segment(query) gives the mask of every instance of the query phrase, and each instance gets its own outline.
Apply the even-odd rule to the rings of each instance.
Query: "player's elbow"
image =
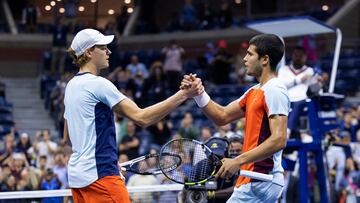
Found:
[[[287,141],[286,137],[286,133],[284,136],[280,136],[276,138],[278,139],[274,140],[275,147],[277,152],[278,151],[284,149],[286,146]]]
[[[134,121],[136,124],[137,125],[141,127],[141,128],[145,128],[151,125],[151,123],[144,119],[138,119]]]

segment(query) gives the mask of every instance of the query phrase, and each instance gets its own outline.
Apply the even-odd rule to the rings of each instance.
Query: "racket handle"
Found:
[[[273,175],[266,174],[250,171],[244,170],[240,170],[240,174],[238,175],[243,176],[250,178],[259,180],[264,181],[271,182],[273,179]]]

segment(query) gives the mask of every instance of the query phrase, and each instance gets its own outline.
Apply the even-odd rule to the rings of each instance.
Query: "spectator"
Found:
[[[124,153],[120,153],[119,156],[118,161],[119,159],[119,163],[121,163],[129,161],[128,155]],[[127,183],[129,179],[134,173],[127,171],[121,171],[121,173],[125,178],[126,183]]]
[[[143,73],[140,71],[138,71],[133,79],[129,80],[129,82],[127,88],[133,99],[139,107],[144,108],[146,105],[147,101],[145,101],[144,96],[144,89],[145,81]]]
[[[153,143],[159,146],[161,146],[163,145],[170,139],[171,135],[171,126],[167,120],[165,119],[163,119],[156,123],[155,125],[149,126],[147,130],[150,132],[153,139]]]
[[[60,189],[66,189],[68,188],[67,175],[67,167],[65,161],[65,156],[63,153],[59,152],[55,154],[54,161],[53,171],[54,173],[61,183],[61,185]]]
[[[108,77],[113,83],[119,91],[126,95],[129,95],[129,89],[128,91],[129,82],[131,79],[131,72],[126,69],[124,69],[120,66],[110,73]]]
[[[354,202],[359,202],[360,198],[357,193],[359,192],[360,184],[360,173],[359,169],[354,162],[355,161],[351,158],[346,159],[346,165],[344,173],[344,177],[345,178],[341,179],[340,185],[341,191],[339,199],[339,202],[347,202],[351,203]]]
[[[13,155],[13,159],[10,165],[11,170],[11,174],[15,177],[17,184],[17,190],[27,190],[29,189],[28,184],[29,186],[29,165],[26,160],[25,155],[21,153],[14,153]]]
[[[21,153],[25,154],[27,160],[30,164],[31,158],[31,157],[28,151],[31,147],[32,146],[31,142],[27,133],[22,133],[20,136],[20,140],[19,140],[15,149],[15,151]]]
[[[210,193],[209,203],[221,203],[226,202],[227,199],[229,199],[234,189],[235,184],[238,176],[234,175],[233,177],[226,179],[218,179],[217,182],[218,186],[218,190],[214,193]],[[243,142],[243,139],[241,139],[237,137],[234,137],[230,139],[229,140],[228,157],[233,158],[241,154]]]
[[[165,93],[166,87],[165,75],[162,63],[160,61],[156,61],[151,65],[150,72],[150,77],[145,80],[144,89],[144,94],[146,94],[146,97],[149,104],[156,103],[161,101],[165,99],[166,97]]]
[[[59,17],[55,19],[53,32],[52,39],[52,46],[51,67],[51,71],[53,74],[60,73],[60,74],[64,73],[65,59],[66,50],[67,42],[68,27],[65,25],[64,20],[60,17]]]
[[[29,33],[32,33],[37,31],[37,25],[38,17],[40,17],[41,13],[39,8],[34,4],[33,0],[29,0],[29,1],[24,9],[23,8],[22,15],[22,22],[24,26],[25,24],[25,31]]]
[[[136,54],[133,54],[131,57],[131,63],[127,65],[126,69],[129,71],[130,71],[132,77],[136,77],[136,75],[140,73],[140,71],[145,79],[149,77],[149,73],[146,67],[143,63],[139,62],[138,57]]]
[[[127,119],[120,114],[116,113],[115,114],[115,123],[116,141],[117,145],[119,145],[124,136],[127,134]]]
[[[303,47],[297,46],[294,50],[292,54],[292,61],[290,65],[286,66],[280,67],[278,73],[278,77],[285,85],[288,89],[288,91],[291,103],[291,110],[289,114],[288,125],[288,137],[299,133],[299,123],[300,117],[306,104],[306,100],[307,96],[306,93],[314,75],[314,69],[306,65],[307,58]]]
[[[186,112],[184,115],[183,119],[181,120],[181,124],[179,129],[178,132],[181,136],[181,137],[186,138],[197,140],[199,137],[199,131],[197,127],[193,125],[193,117],[191,113],[190,112]]]
[[[140,145],[140,141],[139,137],[136,132],[136,127],[134,122],[130,120],[127,123],[127,133],[123,138],[119,146],[119,151],[128,155],[129,159],[130,160],[135,158],[139,156],[138,150],[139,150]]]
[[[61,182],[54,173],[52,169],[48,168],[43,178],[42,179],[42,184],[41,189],[44,190],[57,190],[61,188]],[[47,198],[43,198],[42,202],[45,203],[61,203],[63,202],[63,198],[61,197],[45,197]]]
[[[169,46],[164,47],[161,51],[165,58],[164,61],[164,69],[166,76],[167,85],[169,89],[170,93],[172,93],[178,90],[178,84],[180,84],[182,68],[182,57],[185,53],[185,50],[181,47],[178,44],[176,40],[171,40],[169,44]]]
[[[11,170],[9,165],[7,164],[3,164],[2,166],[1,164],[0,177],[0,189],[1,189],[0,191],[4,191],[5,190],[1,190],[6,187],[6,183],[7,179],[11,174]]]
[[[156,177],[153,175],[147,175],[133,174],[129,179],[127,183],[127,186],[140,186],[153,185],[157,185],[158,183]],[[131,202],[136,203],[148,202],[152,202],[156,199],[155,198],[156,193],[149,193],[143,192],[145,193],[141,193],[137,192],[139,193],[133,193],[130,198],[131,198]],[[141,162],[141,164],[148,164],[145,162]],[[142,166],[145,167],[147,166]]]
[[[357,140],[356,142],[353,142],[349,145],[351,145],[352,153],[353,157],[355,162],[359,169],[360,167],[360,129],[359,129],[356,134]]]
[[[38,160],[38,167],[34,168],[34,172],[39,178],[40,181],[41,179],[44,175],[45,175],[47,167],[47,156],[45,155],[43,155],[38,158],[39,162]]]
[[[12,153],[16,150],[15,149],[14,142],[15,144],[14,136],[11,134],[7,134],[4,139],[4,149],[0,150],[0,165],[7,164],[10,162]]]
[[[226,138],[228,139],[233,137],[237,135],[231,130],[231,125],[230,123],[222,126],[218,126],[217,128],[217,132],[214,135],[214,137]]]
[[[187,31],[192,30],[194,29],[197,23],[196,10],[194,6],[193,5],[192,0],[186,0],[185,3],[185,4],[182,10],[182,25],[183,29]]]
[[[210,127],[205,126],[201,128],[200,133],[200,138],[199,138],[201,142],[205,143],[206,141],[212,137],[212,132]]]
[[[35,145],[35,152],[37,152],[38,156],[47,156],[47,167],[52,166],[53,164],[54,159],[54,155],[57,149],[57,144],[54,142],[50,140],[50,131],[48,130],[43,130],[41,136],[42,136],[42,140]]]
[[[352,141],[356,141],[356,129],[358,126],[357,119],[352,115],[350,111],[346,112],[345,113],[343,119],[344,119],[340,125],[340,130],[342,131],[346,131],[351,135],[351,139]]]
[[[10,176],[5,177],[3,181],[3,185],[2,183],[0,191],[4,192],[11,191],[17,191],[16,182],[16,178],[12,175],[8,175]]]
[[[230,82],[230,74],[231,70],[232,58],[231,54],[228,53],[227,48],[227,42],[224,40],[220,40],[218,43],[218,48],[214,58],[212,62],[212,69],[210,78],[216,85],[229,84]]]

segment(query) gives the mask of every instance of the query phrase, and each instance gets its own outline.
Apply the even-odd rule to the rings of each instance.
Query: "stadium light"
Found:
[[[324,11],[328,11],[329,10],[329,6],[325,4],[325,5],[322,6],[322,10]]]
[[[113,15],[115,13],[113,9],[109,9],[108,12],[109,15]]]
[[[51,10],[51,6],[50,5],[46,5],[45,8],[46,11],[50,11]]]
[[[85,9],[85,7],[83,6],[79,6],[78,9],[79,12],[83,12]]]
[[[51,6],[55,6],[56,4],[56,2],[55,1],[51,1],[50,4]]]
[[[65,8],[60,8],[59,11],[59,13],[64,13],[65,12]]]
[[[128,8],[127,11],[129,13],[133,13],[134,9],[132,8]]]

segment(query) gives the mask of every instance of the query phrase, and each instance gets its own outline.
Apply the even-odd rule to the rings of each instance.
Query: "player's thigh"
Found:
[[[235,186],[233,194],[231,196],[227,201],[226,203],[245,203],[249,202],[254,203],[258,203],[259,201],[259,199],[255,196],[254,195],[251,189],[251,183],[246,183],[248,184],[244,184],[237,188]]]
[[[272,203],[277,201],[277,200],[281,195],[283,188],[284,187],[279,185],[271,182],[254,182],[250,184],[252,184],[252,188],[253,194],[257,197],[258,197],[261,202],[267,202]]]
[[[106,176],[100,179],[99,178],[99,183],[106,191],[113,201],[113,202],[120,203],[130,203],[130,200],[128,192],[125,186],[125,182],[122,180],[120,176]]]
[[[86,188],[72,189],[72,192],[74,196],[74,202],[77,203],[84,203],[82,202],[91,203],[130,203],[129,195],[123,180],[118,176],[106,176],[85,187]]]

